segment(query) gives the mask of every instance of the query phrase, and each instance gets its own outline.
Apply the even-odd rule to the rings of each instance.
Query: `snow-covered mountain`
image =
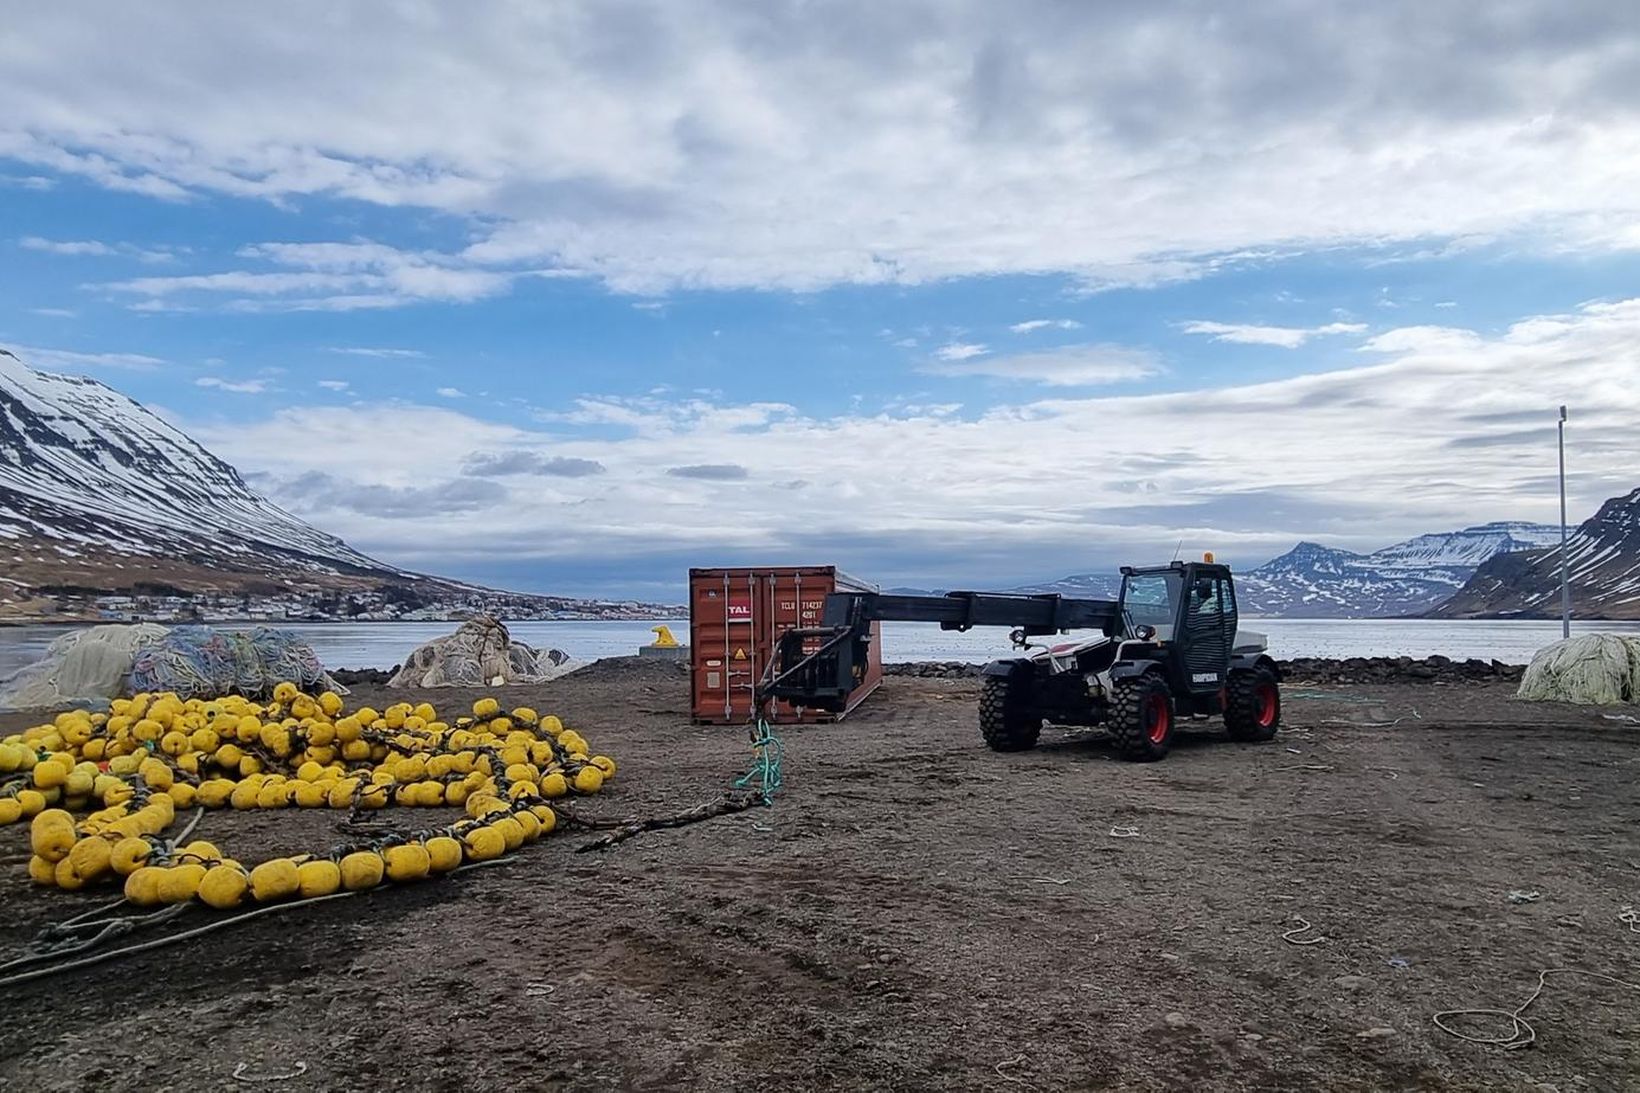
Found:
[[[1425,534],[1368,555],[1374,568],[1383,571],[1398,569],[1414,570],[1464,568],[1472,570],[1498,554],[1519,552],[1559,544],[1559,527],[1521,522],[1495,522],[1454,532]]]
[[[1418,614],[1449,596],[1459,588],[1473,568],[1439,564],[1421,568],[1402,563],[1380,568],[1373,564],[1374,555],[1364,555],[1303,541],[1285,554],[1237,577],[1238,600],[1243,613],[1271,616],[1322,618],[1382,617]]]
[[[1605,502],[1595,515],[1578,527],[1567,543],[1568,570],[1575,616],[1585,618],[1640,619],[1640,488]],[[1433,614],[1443,617],[1512,616],[1521,617],[1554,617],[1560,613],[1560,583],[1561,563],[1557,534],[1551,546],[1525,553],[1512,553],[1494,557],[1478,568],[1459,592],[1440,605]]]
[[[1107,574],[1097,573],[1072,575],[1054,581],[1024,586],[1007,590],[1011,592],[1035,594],[1050,593],[1068,597],[1100,599],[1115,599],[1120,594],[1121,576],[1115,572]]]
[[[1558,541],[1558,528],[1521,522],[1499,522],[1448,532],[1421,535],[1366,555],[1303,541],[1284,554],[1256,568],[1235,575],[1241,611],[1254,615],[1324,618],[1392,617],[1424,613],[1462,588],[1479,565],[1499,554],[1531,550]],[[1027,586],[1014,591],[1112,599],[1119,593],[1120,578],[1116,573],[1072,575],[1057,581]]]
[[[33,371],[8,351],[0,350],[0,540],[31,540],[67,557],[89,552],[176,558],[236,568],[276,565],[396,575],[400,572],[360,553],[256,495],[234,469],[132,399],[92,379]]]
[[[1558,528],[1521,522],[1498,522],[1448,532],[1424,534],[1365,555],[1303,542],[1282,556],[1237,577],[1238,593],[1243,612],[1263,615],[1322,618],[1386,617],[1423,614],[1452,596],[1484,562],[1500,554],[1532,550],[1559,538]]]
[[[0,618],[97,617],[110,597],[159,596],[192,603],[197,611],[218,610],[225,599],[277,601],[286,609],[359,611],[430,612],[429,617],[482,610],[518,617],[671,617],[667,608],[497,591],[407,572],[367,556],[280,508],[253,491],[235,469],[135,401],[95,380],[33,371],[9,351],[0,349]]]

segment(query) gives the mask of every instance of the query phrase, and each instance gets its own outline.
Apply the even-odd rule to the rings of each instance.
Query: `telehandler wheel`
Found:
[[[1227,684],[1224,717],[1229,736],[1236,741],[1257,742],[1272,740],[1279,728],[1281,712],[1279,685],[1275,672],[1267,666],[1261,665],[1254,668],[1231,671]]]
[[[1043,719],[1032,710],[1026,694],[1022,694],[1016,681],[1005,676],[985,676],[983,682],[979,705],[979,724],[982,737],[992,750],[1007,752],[1031,749],[1037,745]]]
[[[1114,685],[1109,708],[1107,727],[1116,742],[1119,753],[1125,760],[1145,762],[1160,760],[1168,754],[1174,733],[1175,713],[1171,691],[1164,677],[1158,672],[1148,672],[1140,676],[1120,681]]]

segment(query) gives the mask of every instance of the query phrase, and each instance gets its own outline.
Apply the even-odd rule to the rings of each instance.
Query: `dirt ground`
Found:
[[[786,729],[786,783],[772,807],[642,836],[605,852],[575,853],[588,836],[565,831],[524,850],[511,865],[269,915],[179,946],[8,990],[0,1001],[0,1088],[25,1090],[224,1089],[306,1067],[276,1089],[635,1089],[1633,1090],[1640,1089],[1640,993],[1583,977],[1555,976],[1528,1012],[1538,1043],[1517,1052],[1458,1041],[1431,1024],[1437,1010],[1520,1005],[1544,968],[1585,969],[1640,983],[1640,937],[1617,914],[1640,899],[1640,726],[1603,719],[1600,711],[1515,704],[1504,686],[1287,687],[1286,732],[1274,744],[1232,745],[1208,723],[1158,765],[1119,763],[1097,733],[1049,731],[1037,751],[999,756],[979,744],[973,681],[894,678],[846,723]],[[689,724],[686,676],[671,666],[609,662],[509,699],[557,713],[620,763],[619,779],[581,811],[603,817],[669,814],[722,793],[750,760],[743,730]],[[0,831],[0,961],[21,949],[43,925],[107,897],[30,889],[23,828]],[[198,831],[243,858],[339,842],[339,812],[208,813]],[[1463,1025],[1485,1035],[1509,1031],[1496,1020]]]

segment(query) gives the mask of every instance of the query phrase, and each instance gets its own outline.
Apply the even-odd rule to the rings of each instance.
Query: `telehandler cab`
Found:
[[[1120,597],[1114,601],[1043,595],[952,592],[942,596],[912,596],[846,591],[827,596],[820,626],[783,632],[756,692],[759,711],[778,698],[798,706],[839,711],[863,675],[873,621],[935,622],[944,630],[965,631],[975,626],[1009,626],[1015,647],[1031,650],[1027,655],[993,661],[983,668],[978,727],[987,745],[998,752],[1034,748],[1043,724],[1104,726],[1125,759],[1151,762],[1167,756],[1180,717],[1221,716],[1232,740],[1265,741],[1275,736],[1281,717],[1279,674],[1264,635],[1239,629],[1234,583],[1229,567],[1206,560],[1143,568],[1123,567]],[[1095,630],[1096,635],[1043,647],[1029,640],[1074,630]]]

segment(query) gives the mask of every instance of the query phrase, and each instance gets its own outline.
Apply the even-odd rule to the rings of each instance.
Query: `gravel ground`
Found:
[[[1514,704],[1506,684],[1290,687],[1284,734],[1270,745],[1232,745],[1208,723],[1159,765],[1119,763],[1097,733],[1049,731],[1036,751],[998,756],[978,743],[973,680],[895,678],[845,723],[788,729],[786,783],[773,807],[634,838],[609,851],[576,854],[588,836],[567,830],[523,851],[511,865],[274,914],[179,946],[8,990],[0,1011],[0,1089],[243,1089],[232,1077],[306,1071],[270,1089],[977,1089],[1614,1091],[1640,1089],[1640,994],[1589,979],[1557,976],[1529,1012],[1539,1040],[1524,1052],[1464,1043],[1435,1029],[1430,1016],[1447,1008],[1518,1006],[1545,968],[1579,968],[1640,982],[1640,936],[1617,919],[1621,906],[1640,903],[1640,729],[1589,710]],[[621,764],[608,793],[578,807],[600,817],[666,815],[719,795],[750,761],[744,730],[690,725],[686,675],[671,665],[606,662],[506,699],[560,715]],[[16,952],[42,927],[107,896],[36,891],[26,884],[23,829],[0,831],[0,953]],[[244,858],[337,842],[338,812],[208,813],[198,832]],[[361,686],[354,699],[382,704],[387,692]],[[425,696],[441,705],[475,696],[443,691]]]

